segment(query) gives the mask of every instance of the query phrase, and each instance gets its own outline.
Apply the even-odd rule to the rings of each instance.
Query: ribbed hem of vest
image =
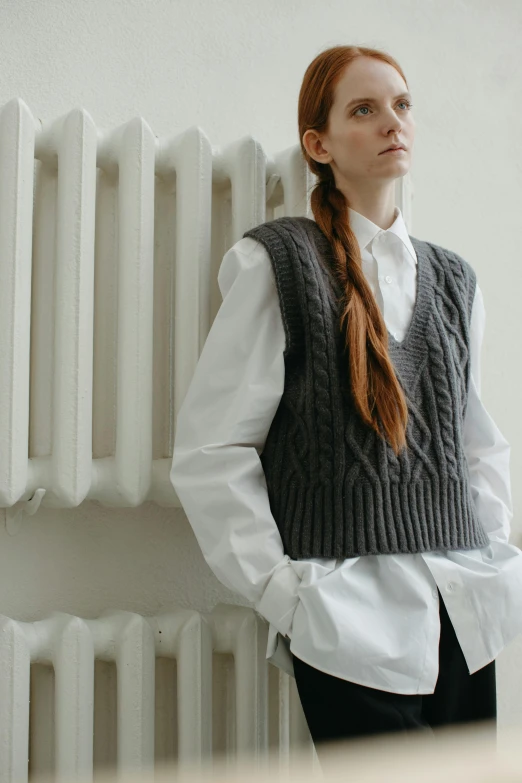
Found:
[[[312,486],[308,483],[292,481],[284,494],[287,501],[276,519],[287,554],[294,559],[313,557],[345,558],[373,554],[415,553],[438,550],[464,550],[486,547],[491,541],[477,517],[467,480],[457,479],[440,480],[438,475],[401,485],[390,481],[373,484],[365,478],[357,478],[355,483],[343,490],[333,483]],[[334,526],[331,521],[336,518],[345,519],[342,526]]]

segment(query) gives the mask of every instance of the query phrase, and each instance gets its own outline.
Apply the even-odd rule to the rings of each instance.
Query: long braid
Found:
[[[316,164],[319,168],[319,180],[311,194],[311,206],[316,222],[331,243],[335,265],[334,271],[344,291],[343,309],[341,314],[340,329],[345,333],[349,359],[350,383],[356,408],[364,421],[382,437],[387,437],[396,455],[406,445],[405,437],[408,415],[407,403],[388,353],[388,332],[383,316],[362,269],[362,261],[359,246],[348,219],[348,203],[343,193],[336,186],[330,165]]]

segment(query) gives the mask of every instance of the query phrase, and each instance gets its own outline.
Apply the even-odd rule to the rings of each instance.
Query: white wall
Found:
[[[21,0],[0,5],[0,105],[19,96],[44,123],[78,106],[86,109],[99,127],[109,129],[141,114],[157,136],[173,136],[191,125],[200,125],[216,147],[251,133],[263,144],[268,156],[297,142],[297,96],[305,69],[318,52],[331,45],[353,43],[385,48],[400,61],[412,92],[417,129],[412,175],[415,191],[412,234],[458,251],[473,265],[483,290],[488,317],[483,358],[483,397],[491,414],[512,445],[512,474],[515,514],[513,542],[518,543],[522,522],[516,519],[521,506],[522,424],[518,415],[520,287],[522,280],[519,232],[522,201],[522,111],[522,70],[517,67],[522,28],[522,5],[516,0],[501,0],[495,4],[481,0],[364,0],[281,1],[211,0],[129,2],[100,0],[37,3]],[[218,601],[245,602],[222,588],[205,565],[183,511],[149,505],[119,512],[88,502],[74,511],[42,509],[13,537],[0,527],[0,612],[26,621],[57,609],[93,618],[109,606],[150,614],[175,604],[207,611]],[[499,708],[502,721],[522,719],[522,678],[515,679],[522,647],[518,640],[499,658]]]

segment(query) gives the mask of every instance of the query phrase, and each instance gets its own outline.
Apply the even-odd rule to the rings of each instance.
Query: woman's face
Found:
[[[415,130],[415,123],[409,106],[410,100],[405,83],[396,69],[387,63],[368,57],[359,57],[345,69],[336,86],[327,132],[319,135],[314,131],[307,131],[302,139],[311,157],[322,163],[330,163],[334,173],[337,187],[345,191],[375,186],[381,187],[406,174],[410,168]],[[397,153],[382,153],[390,144],[403,144],[407,150]]]

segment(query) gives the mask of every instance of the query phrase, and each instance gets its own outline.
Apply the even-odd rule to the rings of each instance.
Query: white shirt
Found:
[[[509,470],[510,447],[480,400],[480,356],[485,324],[483,296],[477,284],[470,325],[470,386],[464,426],[464,445],[470,473],[472,495],[479,519],[490,537],[490,545],[480,549],[373,555],[342,559],[318,558],[295,560],[286,555],[269,503],[265,477],[259,457],[284,389],[284,330],[271,260],[263,244],[246,236],[235,243],[224,256],[217,276],[223,302],[213,322],[178,417],[170,478],[209,567],[224,585],[245,597],[270,624],[266,658],[293,675],[291,652],[312,666],[335,676],[376,689],[405,694],[433,694],[438,676],[438,647],[440,632],[439,587],[471,674],[491,662],[522,629],[522,551],[508,542],[513,514]],[[394,224],[386,231],[350,208],[351,225],[361,249],[363,269],[390,331],[399,342],[407,331],[415,301],[417,260],[400,209],[396,207]]]

